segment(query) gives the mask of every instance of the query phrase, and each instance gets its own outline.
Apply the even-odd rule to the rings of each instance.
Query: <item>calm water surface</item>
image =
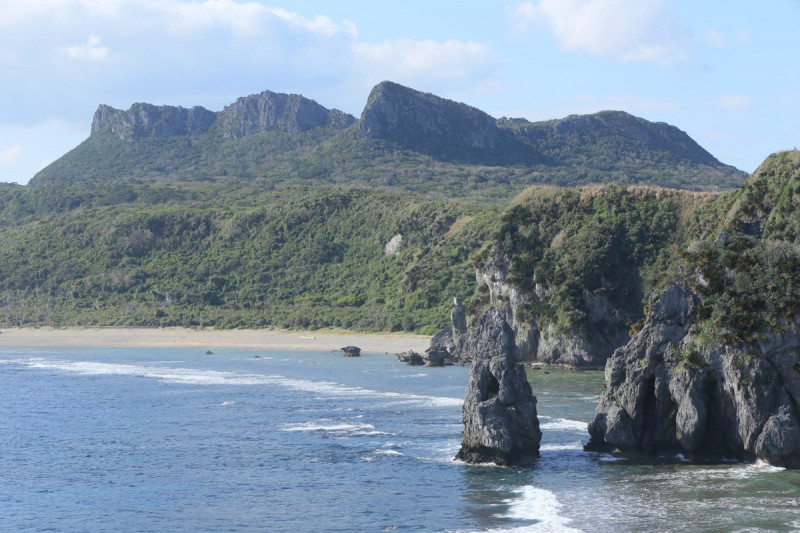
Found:
[[[468,376],[467,367],[425,368],[398,364],[393,356],[367,353],[358,358],[344,358],[340,353],[214,350],[213,356],[198,350],[0,350],[0,531],[288,531],[800,531],[800,473],[762,465],[633,465],[581,449],[602,388],[602,372],[532,371],[530,376],[538,401],[543,434],[542,457],[533,469],[464,466],[452,460],[460,444],[462,400]]]

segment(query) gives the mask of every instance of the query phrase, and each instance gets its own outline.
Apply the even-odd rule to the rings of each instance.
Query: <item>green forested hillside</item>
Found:
[[[504,212],[490,244],[476,258],[476,267],[487,272],[507,264],[503,282],[518,291],[515,321],[534,323],[539,331],[579,336],[593,343],[596,338],[624,340],[619,328],[637,331],[652,296],[676,283],[687,285],[702,297],[696,328],[701,341],[710,347],[720,343],[738,346],[762,341],[768,334],[790,330],[800,312],[800,151],[771,154],[741,189],[722,194],[696,193],[648,187],[595,186],[576,189],[554,188],[532,188],[519,195]],[[488,303],[489,289],[502,296],[509,291],[481,285],[471,305],[476,312]]]
[[[513,256],[509,279],[524,291],[535,290],[536,276],[547,281],[549,299],[530,301],[523,313],[569,327],[581,325],[583,293],[602,294],[631,321],[641,315],[641,300],[677,262],[683,245],[698,231],[704,236],[738,195],[699,196],[640,185],[707,190],[729,189],[742,184],[743,173],[718,161],[679,129],[619,112],[607,112],[543,122],[494,118],[474,108],[384,81],[373,90],[359,119],[298,96],[265,92],[244,97],[217,113],[203,109],[135,104],[127,112],[100,105],[87,140],[40,172],[27,187],[0,187],[0,325],[135,325],[341,327],[362,329],[434,331],[447,323],[452,297],[470,300],[475,290],[475,270],[493,249]],[[774,203],[785,212],[786,197],[767,191],[760,205]],[[397,234],[403,237],[396,254],[384,255],[384,245]],[[797,229],[773,217],[766,226],[789,234]]]
[[[724,190],[740,186],[746,174],[720,162],[678,128],[662,123],[655,123],[621,112],[606,112],[535,123],[522,119],[498,119],[469,106],[385,81],[372,90],[359,120],[298,96],[266,92],[244,97],[218,113],[202,109],[135,104],[126,112],[101,105],[93,118],[91,137],[34,176],[32,186],[118,181],[129,183],[201,182],[210,183],[257,179],[276,186],[302,186],[339,184],[388,187],[452,197],[511,198],[528,186],[538,184],[573,186],[600,183],[644,184],[695,190]],[[319,120],[308,123],[302,110],[312,109]],[[300,107],[285,105],[294,100]]]
[[[130,185],[124,192],[128,201],[116,204],[117,187],[82,192],[69,188],[61,199],[55,189],[42,196],[43,188],[28,188],[3,197],[5,226],[0,233],[0,322],[5,325],[169,325],[239,327],[275,326],[306,327],[338,326],[361,329],[431,331],[445,324],[452,296],[467,298],[474,289],[474,276],[469,264],[470,255],[481,247],[491,231],[497,208],[491,205],[421,198],[407,193],[349,188],[328,188],[265,190],[246,183],[238,186],[181,188]],[[404,235],[396,255],[384,255],[384,245],[396,234]],[[25,215],[43,203],[56,206],[46,213]]]

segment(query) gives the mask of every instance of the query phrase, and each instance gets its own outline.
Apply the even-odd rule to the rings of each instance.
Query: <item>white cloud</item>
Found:
[[[736,111],[748,111],[752,106],[752,102],[751,98],[745,95],[737,93],[729,93],[718,96],[714,101],[714,104],[719,107],[727,110]]]
[[[540,0],[519,2],[513,10],[513,25],[518,32],[528,32],[532,26],[544,24],[549,27],[560,46],[567,50],[611,57],[625,61],[641,61],[668,63],[684,58],[685,35],[666,13],[664,0],[643,1],[639,0]]]
[[[0,150],[0,169],[5,169],[14,166],[18,161],[23,151],[21,146],[16,144],[7,148]]]
[[[96,35],[90,34],[84,44],[62,47],[58,49],[67,56],[72,59],[94,61],[102,60],[107,58],[109,53],[109,48],[101,45],[102,39]]]

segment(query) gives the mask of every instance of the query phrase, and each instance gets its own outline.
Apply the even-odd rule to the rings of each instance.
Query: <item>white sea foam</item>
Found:
[[[224,406],[228,406],[232,405],[236,403],[235,401],[224,401],[218,405]]]
[[[374,426],[370,424],[354,423],[337,423],[303,422],[305,423],[289,424],[279,429],[282,431],[289,432],[305,432],[316,431],[353,434],[386,434],[386,433],[375,431]]]
[[[554,531],[565,532],[576,532],[580,530],[569,527],[570,519],[560,514],[563,505],[558,500],[553,492],[532,486],[526,486],[514,491],[517,496],[507,501],[509,505],[509,510],[505,517],[514,519],[536,521],[536,523],[513,529],[514,531],[527,532]]]
[[[549,431],[558,430],[577,430],[585,433],[587,426],[587,422],[567,419],[546,417],[540,417],[540,427]]]
[[[356,397],[378,397],[401,403],[408,403],[423,407],[456,407],[462,405],[463,399],[367,389],[360,387],[355,387],[329,381],[318,381],[294,378],[278,375],[245,373],[185,368],[77,361],[54,360],[40,358],[14,359],[16,364],[26,365],[33,368],[50,369],[73,372],[84,375],[123,375],[149,378],[166,382],[196,385],[263,385],[278,386],[288,389],[322,395]]]
[[[583,449],[583,444],[580,442],[571,442],[573,443],[559,444],[545,444],[540,446],[540,452],[555,451],[577,450],[582,451]]]

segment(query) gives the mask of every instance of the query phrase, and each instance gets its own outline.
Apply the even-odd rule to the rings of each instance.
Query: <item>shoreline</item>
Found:
[[[63,328],[39,327],[35,328],[0,328],[0,347],[49,348],[200,348],[208,350],[219,349],[259,349],[313,351],[338,351],[341,347],[352,345],[360,347],[363,352],[395,354],[411,349],[421,353],[429,346],[430,336],[401,333],[367,333],[338,330],[319,330],[313,331],[295,330],[247,329],[222,330],[173,327],[164,328],[108,327]]]

